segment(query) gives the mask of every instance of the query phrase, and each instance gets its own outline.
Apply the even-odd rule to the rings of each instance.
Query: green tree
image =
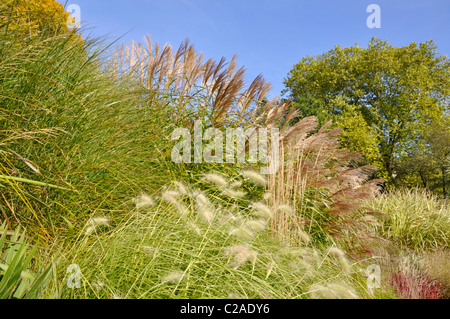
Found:
[[[437,193],[441,193],[445,199],[449,191],[447,183],[449,173],[450,149],[450,128],[447,124],[435,122],[430,125],[428,130],[424,135],[420,142],[416,143],[414,149],[410,150],[407,157],[404,157],[396,163],[395,171],[401,178],[401,186],[416,186],[420,185]]]
[[[313,96],[313,95],[308,92],[305,93],[296,97],[296,99],[292,103],[293,107],[295,107],[298,112],[298,117],[294,119],[292,124],[299,121],[302,118],[310,116],[315,116],[318,120],[318,126],[320,127],[331,119],[330,115],[322,108],[320,106],[320,101]]]
[[[430,147],[430,157],[434,166],[439,172],[443,196],[445,199],[448,192],[447,183],[447,177],[448,163],[450,156],[450,127],[447,125],[442,127],[442,123],[437,123],[431,127],[429,132],[425,137],[425,141]]]
[[[380,153],[377,145],[380,143],[380,137],[366,122],[361,112],[352,105],[346,105],[342,110],[341,114],[334,119],[334,125],[342,129],[339,137],[341,146],[353,152],[361,152],[363,153],[366,164],[372,164],[382,168],[382,163]],[[380,177],[386,178],[380,172]]]
[[[403,156],[408,156],[407,151],[414,148],[414,144],[423,139],[424,133],[432,121],[447,122],[449,113],[450,73],[450,61],[447,57],[438,54],[436,45],[431,41],[419,44],[413,43],[403,47],[392,46],[387,42],[373,38],[366,49],[357,45],[345,48],[338,46],[322,55],[304,57],[289,73],[284,82],[286,89],[293,101],[298,101],[306,94],[310,94],[320,102],[318,107],[324,110],[338,122],[345,126],[347,122],[342,117],[349,119],[350,105],[356,118],[362,118],[361,125],[351,125],[347,128],[347,144],[359,144],[362,148],[374,146],[364,142],[368,134],[373,137],[373,143],[378,139],[377,147],[380,157],[372,159],[372,164],[378,162],[388,181],[393,181],[395,163]],[[367,149],[361,149],[367,156],[371,151]],[[358,133],[362,128],[366,134]]]

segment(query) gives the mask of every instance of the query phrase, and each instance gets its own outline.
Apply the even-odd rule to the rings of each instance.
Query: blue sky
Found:
[[[238,56],[238,64],[246,66],[248,83],[259,74],[272,83],[272,92],[268,95],[273,98],[284,88],[282,82],[294,65],[304,56],[321,54],[331,49],[336,45],[347,46],[357,45],[366,47],[371,38],[375,36],[397,46],[402,46],[414,42],[435,41],[441,54],[450,55],[450,0],[393,0],[389,1],[341,0],[206,0],[71,0],[66,3],[80,6],[81,14],[82,28],[88,28],[92,36],[108,36],[112,41],[123,35],[119,42],[127,44],[132,40],[142,42],[145,35],[150,34],[153,42],[169,43],[176,47],[188,37],[198,51],[203,52],[206,58],[213,58],[218,60],[224,55],[229,61],[236,52]],[[366,21],[370,13],[366,12],[367,6],[372,3],[379,5],[381,12],[381,28],[368,28]],[[64,4],[66,0],[59,0]]]

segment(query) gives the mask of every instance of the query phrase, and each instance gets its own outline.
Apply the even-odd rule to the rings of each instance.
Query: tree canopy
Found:
[[[298,104],[307,95],[311,96],[317,101],[315,113],[323,111],[343,130],[343,144],[350,149],[363,152],[369,162],[380,166],[380,174],[389,182],[395,181],[395,168],[400,159],[407,157],[422,143],[431,127],[437,123],[442,127],[449,127],[450,60],[445,56],[438,54],[436,44],[432,41],[418,44],[414,42],[403,47],[392,46],[388,42],[373,38],[367,48],[356,46],[343,48],[339,46],[321,55],[305,57],[292,68],[284,82],[291,99]]]
[[[69,31],[67,23],[70,16],[68,12],[64,11],[64,6],[56,0],[7,0],[0,4],[0,10],[11,13],[10,17],[14,21],[7,21],[9,28],[19,29],[24,35],[34,35],[46,29],[56,34],[65,33]]]

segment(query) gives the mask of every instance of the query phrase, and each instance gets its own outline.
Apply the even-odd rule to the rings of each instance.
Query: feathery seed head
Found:
[[[102,289],[104,287],[104,283],[102,281],[98,280],[97,281],[93,283],[93,287],[98,291]]]
[[[339,257],[340,256],[344,256],[344,252],[340,249],[336,247],[331,247],[329,250],[329,254],[334,255]]]
[[[273,263],[272,261],[268,263],[267,266],[266,276],[265,278],[267,281],[267,279],[270,275],[271,274],[275,264],[274,265],[274,261]]]
[[[261,186],[265,186],[267,182],[265,177],[258,173],[254,171],[247,170],[247,171],[240,172],[242,176],[249,179],[250,181],[256,185]]]
[[[229,188],[228,189],[224,189],[222,192],[223,195],[234,198],[242,198],[244,197],[246,193],[242,191],[236,190]]]
[[[243,226],[239,227],[231,227],[230,231],[229,232],[230,235],[235,236],[244,240],[249,240],[253,238],[254,238],[255,234],[254,231],[247,227]]]
[[[230,188],[234,188],[232,189],[238,188],[242,186],[242,182],[240,181],[234,181],[234,182],[230,184]]]
[[[273,213],[271,209],[266,205],[260,202],[259,202],[252,204],[253,209],[255,210],[257,215],[261,217],[269,219],[270,218],[273,216]]]
[[[178,204],[177,198],[179,195],[180,194],[176,191],[172,190],[168,190],[166,191],[165,191],[162,197],[162,199],[168,202],[176,205],[177,204]]]
[[[212,210],[205,207],[203,208],[198,210],[200,217],[206,222],[210,224],[214,216],[214,212]]]
[[[198,212],[201,218],[209,224],[212,220],[214,216],[214,212],[215,210],[212,204],[208,199],[203,192],[199,191],[195,193],[195,198],[197,209]]]
[[[311,240],[309,235],[305,232],[302,230],[298,230],[298,233],[301,239],[305,244],[309,244],[310,240]]]
[[[270,200],[270,199],[272,195],[270,192],[265,192],[263,195],[263,199],[267,201]]]
[[[328,283],[327,288],[335,295],[334,299],[356,299],[358,298],[357,294],[347,285],[342,283],[334,282],[333,282],[329,284]]]
[[[212,183],[219,187],[224,187],[227,183],[226,179],[222,176],[220,174],[214,173],[208,173],[204,175],[203,179],[208,182]]]
[[[346,274],[347,274],[351,272],[351,266],[348,259],[344,256],[339,257],[339,259],[342,269]]]
[[[311,287],[309,291],[315,299],[353,299],[358,297],[353,293],[347,286],[340,283],[330,283],[324,286],[316,284]]]
[[[88,226],[85,230],[85,235],[90,235],[95,229],[95,227],[93,226]]]
[[[96,226],[109,226],[109,219],[107,217],[99,216],[95,216],[97,217],[92,217],[89,222],[90,222],[91,225]]]
[[[245,221],[244,227],[256,232],[262,231],[266,226],[266,221],[262,220],[250,220],[246,222]]]
[[[172,271],[163,277],[162,280],[163,283],[173,283],[175,284],[180,283],[184,276],[184,272],[180,271]]]
[[[375,227],[380,225],[380,223],[377,219],[370,215],[366,215],[358,219],[372,226],[376,226]]]
[[[208,205],[209,204],[209,200],[208,199],[204,193],[200,191],[198,191],[194,194],[197,205],[202,206]]]
[[[235,269],[239,268],[241,265],[250,260],[253,263],[255,263],[257,258],[257,252],[256,252],[252,250],[246,245],[236,245],[228,247],[226,247],[224,252],[226,256],[230,256],[234,258],[233,259],[229,266],[231,266]]]
[[[145,194],[141,194],[139,197],[135,198],[133,198],[133,202],[135,203],[137,209],[143,208],[154,205],[154,203],[153,199],[149,196]]]
[[[153,247],[149,246],[144,246],[142,247],[144,252],[144,253],[151,256],[155,254],[154,253],[156,252],[156,249]]]
[[[292,215],[294,211],[289,205],[281,205],[277,207],[277,211],[278,210],[282,212],[284,212],[290,215]]]
[[[351,267],[349,262],[347,258],[346,259],[345,254],[343,251],[336,247],[332,247],[329,251],[330,254],[333,255],[337,256],[342,267],[344,272],[347,273],[348,273],[351,271]]]
[[[178,190],[181,195],[187,196],[189,193],[187,187],[181,182],[177,181],[176,183],[177,187]]]
[[[200,236],[202,233],[200,228],[195,224],[189,221],[186,222],[189,227],[198,235]]]
[[[235,220],[237,218],[230,212],[226,212],[226,213],[222,215],[218,221],[218,225],[222,225],[229,224]]]
[[[105,217],[101,216],[97,216],[95,217],[91,217],[86,224],[85,235],[88,235],[92,233],[96,228],[100,226],[104,226],[108,227],[109,225],[109,219]]]

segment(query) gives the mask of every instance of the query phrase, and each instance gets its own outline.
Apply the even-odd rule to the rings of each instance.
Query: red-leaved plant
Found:
[[[435,281],[430,280],[427,276],[418,271],[408,272],[403,271],[399,271],[391,275],[391,284],[396,291],[399,297],[406,299],[441,299],[443,296],[443,288],[441,284]]]

